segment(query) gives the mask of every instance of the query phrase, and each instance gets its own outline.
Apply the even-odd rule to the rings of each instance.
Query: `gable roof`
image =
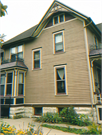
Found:
[[[64,4],[63,4],[60,2],[56,0],[54,0],[51,5],[46,12],[38,24],[29,29],[18,35],[7,41],[3,44],[2,48],[4,48],[14,43],[21,42],[22,40],[22,42],[26,40],[31,39],[35,37],[40,33],[47,23],[49,18],[55,13],[60,11],[69,12],[69,13],[77,15],[77,16],[82,18],[82,19],[86,20],[87,24],[91,22],[92,22],[91,25],[98,34],[99,35],[100,35],[100,31],[96,26],[90,17],[88,17],[69,7]]]

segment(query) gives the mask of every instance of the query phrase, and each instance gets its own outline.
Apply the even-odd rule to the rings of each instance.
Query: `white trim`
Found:
[[[65,40],[64,42],[65,39],[64,34],[64,30],[60,30],[62,31],[53,32],[52,37],[53,37],[52,41],[53,39],[53,54],[56,54],[55,49],[55,35],[58,34],[62,33],[63,46],[63,51],[60,52],[65,52]]]
[[[33,67],[34,65],[34,60],[33,56],[34,52],[39,51],[40,51],[40,68],[38,69],[42,69],[42,48],[38,48],[36,49],[32,49],[32,64],[31,62],[32,66],[31,65],[32,69],[33,70],[38,70],[33,68],[35,67]]]
[[[68,94],[67,81],[67,76],[66,69],[66,65],[61,65],[57,66],[54,66],[54,92],[56,96],[58,95],[59,96],[57,93],[56,84],[56,78],[57,80],[56,75],[56,69],[63,68],[64,68],[65,79],[65,95],[69,95]],[[60,97],[62,95],[63,97],[64,94],[63,93],[61,94],[60,92]]]

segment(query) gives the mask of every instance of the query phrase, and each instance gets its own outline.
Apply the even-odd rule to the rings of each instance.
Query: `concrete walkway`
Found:
[[[41,124],[42,123],[36,122],[35,123],[34,118],[23,118],[19,119],[0,119],[0,125],[1,123],[1,122],[5,122],[11,125],[12,127],[14,125],[15,126],[17,130],[22,129],[23,130],[28,129],[28,123],[31,123],[35,125],[34,127],[35,131]],[[46,128],[47,127],[41,127],[44,134],[45,135],[77,135],[73,133],[64,132],[59,130]],[[50,124],[46,123],[49,125],[54,125],[62,127],[68,127],[68,125],[64,124]],[[83,128],[87,129],[87,127],[82,127],[70,125],[70,128],[75,128],[79,129]],[[45,122],[44,124],[46,124]],[[47,134],[48,133],[50,134]]]

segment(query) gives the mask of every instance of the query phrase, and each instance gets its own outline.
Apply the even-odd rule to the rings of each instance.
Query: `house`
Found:
[[[4,54],[2,51],[2,59],[0,67],[1,73],[1,84],[1,115],[13,117],[20,114],[30,116],[36,115],[43,114],[47,112],[58,112],[64,107],[74,106],[78,114],[79,113],[89,114],[92,119],[98,123],[102,123],[102,82],[101,75],[102,77],[101,66],[102,61],[101,57],[102,53],[101,32],[99,28],[95,24],[90,17],[88,17],[78,12],[71,8],[56,0],[55,0],[48,9],[47,11],[38,24],[13,38],[5,42],[2,47]]]

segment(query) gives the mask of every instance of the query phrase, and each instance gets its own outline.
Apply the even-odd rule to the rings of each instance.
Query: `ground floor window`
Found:
[[[5,104],[13,104],[14,99],[5,99]]]
[[[35,111],[34,114],[37,115],[41,115],[42,113],[42,107],[35,107]]]
[[[97,119],[99,124],[102,124],[102,105],[98,105],[96,106],[97,114]]]
[[[59,107],[58,110],[59,115],[60,113],[63,109],[65,107]]]
[[[102,108],[99,108],[99,120],[102,120]]]
[[[24,103],[24,98],[17,98],[16,100],[16,104],[20,104]]]

